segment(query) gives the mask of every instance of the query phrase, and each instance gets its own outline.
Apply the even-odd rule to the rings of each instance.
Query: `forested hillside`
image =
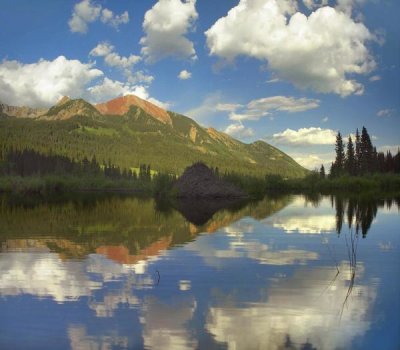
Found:
[[[4,115],[0,120],[0,157],[4,157],[9,150],[33,150],[45,155],[58,155],[67,157],[78,162],[95,157],[100,164],[111,163],[123,169],[138,168],[140,164],[151,164],[151,168],[155,170],[180,175],[188,165],[200,160],[212,167],[218,167],[221,172],[231,172],[259,176],[275,173],[287,177],[302,177],[308,172],[291,158],[279,150],[264,142],[260,141],[250,144],[245,144],[211,128],[207,129],[201,127],[191,119],[172,112],[168,112],[171,123],[162,122],[135,105],[131,105],[127,113],[120,115],[110,115],[102,114],[93,106],[82,99],[68,100],[51,108],[47,113],[35,119],[17,118]]]

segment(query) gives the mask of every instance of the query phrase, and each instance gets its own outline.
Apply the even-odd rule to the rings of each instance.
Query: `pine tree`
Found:
[[[338,176],[337,168],[334,162],[332,162],[331,165],[329,175],[330,178],[333,178]]]
[[[322,179],[326,179],[324,178],[326,177],[324,165],[322,163],[320,170],[319,175],[320,173],[320,178]]]
[[[400,149],[398,149],[398,151],[396,155],[395,155],[393,160],[394,162],[394,172],[396,173],[400,173]]]
[[[342,173],[343,175],[345,159],[344,146],[341,134],[339,131],[336,137],[336,144],[335,149],[336,153],[335,166],[335,171],[336,175],[333,176],[340,176]]]
[[[360,137],[358,128],[356,129],[355,144],[355,175],[358,175],[360,172],[360,164],[361,146]]]
[[[347,145],[347,149],[345,163],[345,170],[347,173],[348,174],[353,176],[356,175],[356,164],[355,153],[353,144],[351,136],[350,135],[348,141]]]
[[[390,150],[388,152],[387,150],[385,165],[386,172],[392,172],[394,168],[394,164],[393,157]]]
[[[364,127],[363,127],[361,135],[360,148],[360,156],[359,160],[360,166],[360,174],[362,175],[367,173],[371,173],[373,170],[373,148],[371,140],[366,128]]]

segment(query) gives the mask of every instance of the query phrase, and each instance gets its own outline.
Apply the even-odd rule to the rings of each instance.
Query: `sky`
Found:
[[[400,24],[398,17],[400,2],[395,0],[139,0],[1,0],[0,23],[0,101],[10,105],[38,107],[50,107],[65,95],[75,98],[83,98],[92,103],[103,102],[122,95],[134,94],[170,110],[189,116],[203,126],[213,127],[247,143],[263,140],[281,149],[307,168],[314,169],[323,164],[328,168],[334,157],[335,136],[339,130],[345,139],[365,126],[378,150],[396,152],[400,144]]]

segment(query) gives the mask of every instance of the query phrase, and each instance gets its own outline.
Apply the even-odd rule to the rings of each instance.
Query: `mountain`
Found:
[[[22,107],[12,106],[5,104],[0,102],[0,116],[5,116],[21,118],[35,118],[47,112],[47,109],[39,108]]]
[[[128,96],[119,97],[109,101],[108,102],[95,105],[95,107],[101,114],[108,115],[122,115],[126,114],[129,110],[131,106],[136,106],[143,110],[146,113],[156,119],[165,124],[171,124],[171,119],[167,111],[151,103],[136,96],[132,95],[126,95]]]
[[[64,96],[56,105],[52,107],[43,115],[39,116],[39,119],[44,120],[64,120],[69,119],[76,116],[89,116],[92,118],[100,117],[101,114],[97,110],[94,106],[82,99],[71,100],[69,97]]]
[[[110,162],[122,168],[138,168],[140,164],[150,164],[152,169],[180,175],[188,165],[201,161],[212,167],[218,167],[220,172],[229,171],[258,176],[269,174],[280,174],[286,177],[302,177],[308,172],[286,154],[274,147],[262,141],[246,144],[212,128],[203,128],[192,119],[176,113],[167,111],[135,96],[125,96],[94,106],[82,99],[74,99],[64,98],[43,114],[34,119],[9,117],[0,119],[0,154],[11,147],[15,149],[29,148],[45,154],[57,154],[81,161],[85,158],[91,159],[94,155],[99,162]]]

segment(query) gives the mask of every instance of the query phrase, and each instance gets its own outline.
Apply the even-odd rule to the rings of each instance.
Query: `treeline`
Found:
[[[366,128],[364,126],[360,135],[357,128],[354,143],[350,135],[346,146],[339,131],[337,135],[335,147],[336,157],[334,162],[332,163],[329,175],[330,178],[335,178],[343,176],[361,176],[373,174],[396,173],[396,174],[400,173],[400,149],[395,156],[389,151],[385,152],[377,152],[376,148],[373,144]],[[320,175],[323,179],[326,176],[323,164],[320,169]]]
[[[0,192],[10,192],[22,194],[46,194],[57,192],[89,190],[114,191],[131,191],[144,194],[162,195],[169,192],[176,178],[174,175],[152,172],[150,164],[141,164],[138,169],[123,169],[109,162],[99,163],[94,155],[90,160],[85,157],[79,162],[64,156],[49,154],[42,154],[30,149],[18,150],[9,149],[0,151]]]
[[[21,151],[12,149],[0,152],[0,175],[7,176],[19,176],[23,177],[49,175],[73,175],[78,176],[82,175],[97,176],[103,176],[115,180],[123,179],[130,180],[134,180],[151,181],[151,169],[149,164],[144,164],[140,165],[138,173],[131,169],[121,168],[112,164],[111,161],[101,164],[97,161],[94,155],[90,161],[85,156],[82,162],[77,162],[67,157],[58,155],[47,155],[39,153],[33,150],[27,149]]]

